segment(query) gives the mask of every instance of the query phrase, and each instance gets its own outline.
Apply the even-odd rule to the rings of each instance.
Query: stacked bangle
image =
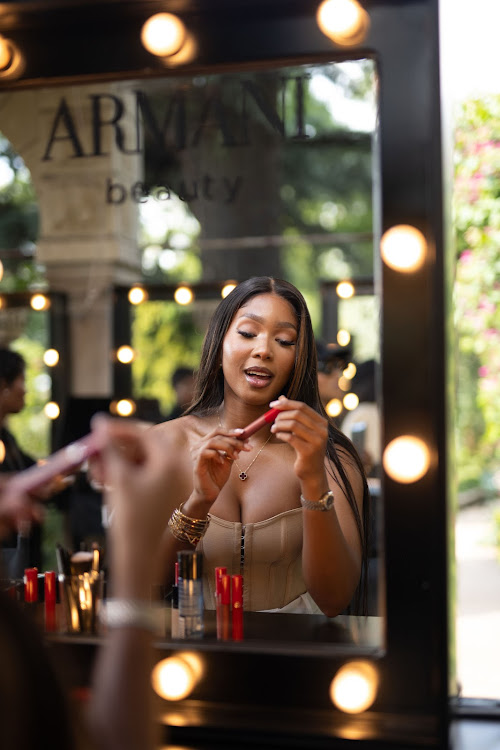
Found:
[[[180,507],[174,510],[168,523],[169,530],[175,538],[180,541],[189,543],[196,546],[205,533],[209,524],[210,518],[202,519],[195,519],[185,515],[182,511],[182,503]]]

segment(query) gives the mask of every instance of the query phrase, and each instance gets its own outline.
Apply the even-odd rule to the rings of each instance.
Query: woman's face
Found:
[[[295,313],[290,304],[280,296],[273,294],[262,294],[253,297],[236,312],[223,341],[222,354],[222,364],[225,381],[225,389],[231,391],[244,402],[255,404],[266,404],[283,393],[283,389],[290,377],[295,361],[298,331],[298,325]]]

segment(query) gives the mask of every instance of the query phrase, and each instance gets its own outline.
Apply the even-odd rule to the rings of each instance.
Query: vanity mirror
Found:
[[[28,165],[40,164],[41,250],[52,286],[92,306],[87,277],[81,274],[91,261],[101,261],[98,283],[109,289],[99,303],[112,308],[115,295],[138,279],[136,210],[152,188],[158,200],[191,191],[192,201],[174,201],[182,212],[182,232],[173,224],[171,243],[196,238],[204,276],[191,268],[193,285],[241,279],[256,272],[299,274],[310,287],[319,332],[321,328],[318,256],[336,246],[357,263],[360,276],[371,275],[380,305],[382,445],[409,434],[425,445],[430,462],[420,479],[407,481],[388,464],[383,479],[383,583],[385,607],[378,634],[347,648],[343,643],[294,642],[291,649],[268,637],[250,647],[237,644],[198,649],[204,675],[187,699],[163,711],[173,738],[185,742],[203,735],[216,741],[270,741],[298,735],[319,748],[348,738],[438,746],[446,736],[447,658],[445,344],[437,19],[437,0],[396,3],[374,0],[361,3],[369,16],[365,37],[350,48],[330,40],[318,29],[315,5],[305,2],[171,3],[168,9],[182,17],[197,48],[190,62],[179,66],[145,51],[139,38],[143,22],[165,4],[126,2],[26,4],[25,13],[5,15],[0,31],[23,51],[26,63],[20,77],[0,80],[0,130],[9,137],[10,106],[17,96],[46,133],[42,147],[26,138],[35,160],[20,150]],[[358,225],[356,238],[327,237],[335,232],[335,208],[324,209],[330,176],[334,190],[337,158],[332,113],[312,83],[348,60],[359,61],[376,89],[377,126],[356,140],[349,136],[345,151],[365,155],[351,162],[363,186],[347,210],[373,211],[373,221]],[[368,658],[377,673],[378,690],[370,710],[356,717],[332,706],[329,687],[340,666],[359,657]],[[396,225],[413,225],[423,234],[427,252],[418,270],[401,272],[378,259],[379,237]],[[111,325],[91,340],[107,356],[114,343]],[[89,329],[74,320],[72,335],[87,353]],[[168,129],[176,148],[157,153],[162,128]],[[110,388],[112,375],[93,382],[97,393]],[[76,395],[85,391],[78,371],[71,386]],[[88,224],[105,228],[105,237],[92,236]],[[63,263],[56,252],[64,242],[69,256]],[[145,126],[138,137],[138,111]],[[352,634],[364,624],[351,620]],[[25,120],[19,139],[33,123]],[[165,652],[176,651],[175,644],[164,644]],[[212,148],[198,148],[213,137]],[[255,728],[256,708],[263,721]],[[88,190],[82,203],[78,189]]]

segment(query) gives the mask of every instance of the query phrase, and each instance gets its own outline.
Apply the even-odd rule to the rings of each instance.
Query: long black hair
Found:
[[[318,389],[316,345],[307,303],[299,290],[289,282],[271,277],[263,276],[251,278],[239,284],[220,302],[211,319],[204,340],[196,382],[195,395],[192,403],[185,413],[200,416],[208,416],[215,412],[224,400],[224,378],[221,366],[223,341],[236,312],[254,296],[265,294],[275,294],[289,302],[295,313],[298,325],[297,344],[295,350],[295,362],[290,378],[283,391],[291,399],[301,401],[311,407],[328,420],[328,436],[326,452],[330,462],[329,473],[343,490],[353,513],[362,545],[362,566],[361,581],[351,606],[352,611],[366,612],[367,594],[366,588],[370,524],[370,498],[363,465],[352,443],[336,426],[328,416],[323,406]],[[339,453],[354,463],[363,479],[363,501],[361,515],[352,488],[342,462],[339,457]]]

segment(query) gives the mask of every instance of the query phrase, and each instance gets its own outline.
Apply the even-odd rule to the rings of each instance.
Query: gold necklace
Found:
[[[248,477],[248,472],[249,470],[257,459],[262,451],[270,440],[273,434],[271,433],[246,469],[242,470],[237,461],[234,459],[234,464],[236,465],[239,472],[238,476],[241,481],[245,481]],[[221,421],[218,415],[219,426],[224,429]]]

